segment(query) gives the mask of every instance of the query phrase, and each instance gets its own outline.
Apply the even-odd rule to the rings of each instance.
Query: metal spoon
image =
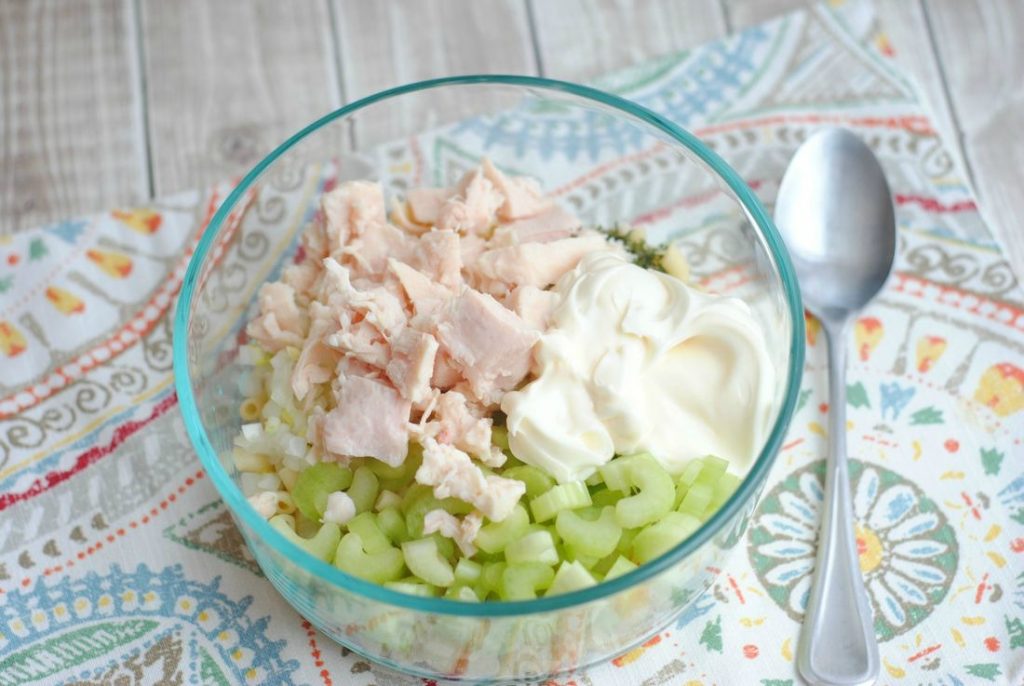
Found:
[[[853,529],[853,514],[846,449],[846,335],[850,321],[879,292],[890,272],[895,254],[896,230],[892,198],[882,168],[870,149],[855,135],[843,129],[827,129],[809,138],[794,155],[781,183],[774,216],[793,259],[805,304],[821,323],[829,345],[830,458],[827,462],[823,511],[814,582],[800,639],[797,663],[802,677],[815,686],[868,686],[876,681],[879,671],[879,659],[872,618],[863,583]]]

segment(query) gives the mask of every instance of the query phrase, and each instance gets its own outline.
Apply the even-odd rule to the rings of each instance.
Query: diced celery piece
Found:
[[[440,533],[436,532],[430,535],[435,540],[439,553],[443,557],[449,560],[453,560],[456,556],[456,550],[454,541],[448,538],[443,537]]]
[[[377,513],[377,524],[382,532],[388,537],[392,544],[400,543],[409,540],[408,533],[406,528],[405,519],[397,509],[393,508],[386,508]]]
[[[558,563],[559,556],[555,546],[555,542],[550,531],[544,530],[532,532],[522,537],[512,541],[505,547],[505,556],[510,565],[536,562],[550,566]]]
[[[722,475],[726,473],[729,463],[726,459],[712,455],[706,455],[702,460],[702,469],[698,481],[714,485]]]
[[[375,515],[370,512],[362,512],[347,523],[348,531],[359,535],[361,540],[364,551],[370,554],[374,554],[392,547],[390,540],[379,526]]]
[[[603,479],[599,471],[595,471],[594,473],[589,476],[585,479],[585,483],[589,486],[593,488],[603,484]]]
[[[599,468],[599,472],[607,488],[614,491],[619,491],[628,493],[632,485],[629,475],[629,469],[631,464],[637,456],[618,456]]]
[[[624,555],[628,553],[632,548],[633,541],[640,530],[638,529],[630,529],[628,530],[623,530],[622,534],[616,547],[617,551]]]
[[[625,493],[607,488],[602,489],[592,492],[591,497],[592,502],[594,506],[602,507],[610,505],[614,505],[625,496]]]
[[[570,592],[596,585],[596,580],[584,566],[578,562],[563,562],[558,569],[551,584],[544,595],[548,596]]]
[[[734,493],[739,486],[742,480],[739,476],[729,473],[723,473],[715,485],[712,500],[712,506],[717,509]]]
[[[485,563],[482,567],[480,582],[480,586],[487,591],[497,593],[501,586],[501,582],[504,571],[508,564],[503,561]]]
[[[673,508],[675,497],[675,485],[667,471],[650,456],[636,457],[629,465],[628,476],[630,485],[640,491],[636,494],[618,501],[616,505],[616,521],[624,528],[636,528],[658,520]]]
[[[283,515],[278,515],[269,519],[269,524],[279,531],[292,542],[321,560],[330,561],[341,537],[340,529],[335,523],[323,523],[312,538],[304,538],[294,531],[294,519]]]
[[[379,511],[389,508],[398,508],[402,502],[402,498],[396,492],[384,489],[380,491],[374,504],[374,510]]]
[[[504,470],[501,475],[506,478],[522,481],[526,486],[526,493],[527,497],[534,498],[546,492],[554,486],[554,480],[542,471],[532,466],[524,465],[522,466],[512,467]]]
[[[292,498],[299,510],[310,520],[320,521],[326,506],[327,498],[330,493],[347,489],[352,484],[353,474],[349,468],[332,462],[322,462],[304,469],[297,477],[291,491]]]
[[[462,585],[451,586],[445,593],[443,597],[464,602],[480,602],[480,599],[475,591],[470,587]]]
[[[399,509],[404,513],[417,503],[422,497],[433,496],[433,491],[431,487],[418,483],[413,483],[403,492],[399,491],[403,498],[402,503]]]
[[[681,482],[682,481],[677,481],[675,485],[675,493],[673,509],[678,509],[689,489],[688,485]]]
[[[509,564],[502,573],[499,595],[503,600],[526,600],[536,598],[537,592],[546,589],[553,582],[554,572],[549,566],[535,562]]]
[[[701,521],[696,517],[689,514],[678,512],[670,512],[664,518],[641,531],[633,541],[633,559],[638,563],[643,564],[663,554],[684,540],[699,528]]]
[[[563,552],[559,557],[565,561],[578,562],[587,569],[591,569],[599,562],[601,558],[596,557],[583,554],[574,549],[573,545],[566,545]]]
[[[362,466],[355,469],[351,485],[347,492],[355,504],[358,513],[366,512],[371,509],[376,499],[379,489],[379,483],[376,475],[367,466]]]
[[[491,443],[504,451],[510,450],[508,436],[508,432],[506,426],[494,425],[491,428]]]
[[[454,498],[437,499],[432,492],[418,495],[415,501],[407,507],[405,516],[407,532],[411,538],[421,538],[424,534],[424,519],[427,513],[433,510],[440,509],[454,515],[460,515],[467,514],[472,510],[472,506]]]
[[[621,556],[617,550],[607,556],[598,560],[595,564],[594,564],[586,568],[597,578],[603,578],[607,573],[617,559]]]
[[[404,580],[389,582],[383,584],[386,588],[411,595],[427,597],[435,596],[437,593],[437,588],[431,585],[422,583],[416,580],[412,579],[410,580]]]
[[[504,550],[508,543],[518,538],[524,534],[530,525],[529,516],[525,508],[521,503],[517,503],[507,518],[500,522],[493,522],[483,525],[477,535],[475,541],[476,546],[481,550],[488,553],[495,553]]]
[[[571,510],[591,505],[590,493],[586,485],[579,481],[575,481],[557,485],[545,493],[531,500],[530,505],[535,521],[543,522],[555,517],[560,511]]]
[[[622,575],[637,568],[638,566],[628,559],[622,556],[619,556],[605,574],[604,580],[609,580]]]
[[[679,507],[679,511],[700,518],[707,509],[711,501],[713,493],[713,489],[710,485],[698,481],[691,486]]]
[[[562,539],[572,546],[573,550],[583,555],[599,558],[606,556],[615,550],[623,530],[616,521],[616,509],[610,505],[601,510],[600,517],[594,521],[588,521],[572,510],[564,510],[557,515],[555,527]]]
[[[703,460],[699,459],[694,459],[687,463],[677,480],[679,483],[684,484],[687,488],[694,483],[695,483],[701,472],[703,467]]]
[[[365,553],[362,541],[359,535],[355,533],[349,533],[340,539],[333,562],[334,566],[350,574],[379,584],[398,580],[403,574],[405,567],[402,551],[393,547],[374,554]]]
[[[480,581],[483,569],[481,564],[467,558],[460,558],[457,563],[454,570],[455,580],[459,583],[467,585],[475,584]]]
[[[448,587],[454,583],[454,574],[451,564],[439,552],[437,542],[434,538],[425,538],[402,543],[402,552],[406,565],[415,576],[432,585],[444,587]]]

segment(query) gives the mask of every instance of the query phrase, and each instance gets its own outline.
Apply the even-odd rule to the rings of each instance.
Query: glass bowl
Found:
[[[174,362],[177,391],[187,430],[201,461],[222,496],[265,575],[290,604],[328,637],[370,659],[418,676],[474,681],[536,678],[572,670],[621,654],[666,626],[711,585],[731,550],[742,538],[794,410],[803,362],[803,316],[796,280],[779,234],[749,187],[713,151],[675,124],[627,100],[587,87],[537,78],[492,75],[437,79],[388,90],[339,109],[298,132],[257,165],[225,199],[199,242],[184,279],[174,322]],[[709,291],[730,293],[747,300],[764,327],[778,377],[771,432],[735,494],[694,535],[659,558],[627,574],[585,590],[529,601],[472,603],[402,594],[354,577],[294,546],[257,514],[242,493],[229,451],[242,423],[239,411],[248,370],[235,359],[259,288],[295,256],[299,232],[316,216],[318,195],[336,183],[352,179],[375,179],[390,197],[416,185],[451,185],[484,155],[508,172],[533,176],[586,226],[643,225],[648,243],[676,242],[688,259],[692,283]]]

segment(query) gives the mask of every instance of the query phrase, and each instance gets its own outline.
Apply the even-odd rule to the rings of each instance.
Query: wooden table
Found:
[[[287,135],[323,113],[385,87],[431,77],[472,72],[505,72],[584,80],[633,62],[700,44],[802,5],[799,0],[81,0],[0,0],[0,235],[65,217],[198,187],[243,172]],[[875,0],[902,63],[921,83],[939,126],[974,185],[985,216],[1002,241],[1018,273],[1024,273],[1024,231],[1016,220],[1024,211],[1024,121],[1024,4],[1018,0]]]

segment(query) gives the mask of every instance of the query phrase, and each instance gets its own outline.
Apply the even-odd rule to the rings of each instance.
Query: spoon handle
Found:
[[[819,535],[815,577],[798,647],[798,667],[803,677],[814,686],[868,686],[876,681],[879,671],[879,659],[872,618],[861,574],[853,527],[854,520],[846,450],[846,398],[845,365],[846,361],[845,320],[821,321],[828,342],[829,358],[829,438],[830,450],[826,471],[823,514]]]

